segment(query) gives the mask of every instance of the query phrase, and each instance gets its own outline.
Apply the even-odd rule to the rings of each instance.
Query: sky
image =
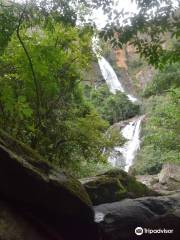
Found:
[[[133,0],[133,2],[130,0],[114,0],[114,2],[117,2],[117,6],[113,7],[119,11],[121,11],[123,9],[128,12],[129,12],[129,16],[134,13],[136,13],[138,12],[136,3]],[[97,25],[97,27],[101,29],[102,28],[106,25],[107,21],[107,18],[103,13],[102,9],[97,9],[99,10],[95,10],[92,17],[95,21]],[[174,6],[178,7],[180,4],[179,0],[172,0]],[[162,4],[161,6],[165,5],[166,4]]]
[[[118,3],[114,7],[114,9],[118,9],[116,10],[121,11],[123,9],[128,12],[130,13],[134,13],[137,12],[137,8],[135,3],[130,0],[114,0],[114,4]],[[107,16],[104,15],[102,9],[97,9],[99,10],[94,10],[92,14],[91,19],[94,20],[97,26],[97,28],[101,29],[102,28],[106,25],[107,21]],[[172,0],[175,5],[178,5],[179,0]],[[27,0],[16,0],[14,1],[20,2],[24,2]]]
[[[131,0],[114,0],[114,4],[115,3],[117,2],[117,6],[115,6],[113,7],[119,11],[121,11],[123,9],[126,11],[131,12],[135,12],[137,8],[136,9],[136,4],[131,2]],[[95,22],[97,26],[97,28],[101,29],[102,28],[106,25],[107,21],[107,18],[103,13],[102,9],[97,9],[99,10],[94,10],[92,15],[91,17]],[[26,0],[14,0],[17,2],[26,2]]]
[[[131,0],[120,0],[116,1],[114,0],[114,2],[117,2],[117,6],[115,6],[113,7],[119,11],[121,11],[123,9],[128,12],[133,13],[135,13],[137,10],[136,4],[133,2],[132,4]],[[94,19],[96,23],[98,28],[102,28],[106,25],[107,21],[107,18],[103,13],[102,9],[99,9],[94,11],[93,16],[92,18]]]

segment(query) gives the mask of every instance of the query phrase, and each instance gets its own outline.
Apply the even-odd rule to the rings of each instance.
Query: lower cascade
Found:
[[[109,162],[115,167],[115,166],[119,167],[124,168],[125,171],[128,171],[133,162],[134,159],[138,149],[139,149],[140,145],[140,136],[141,122],[143,118],[143,116],[139,116],[129,122],[121,131],[122,134],[127,141],[124,145],[123,147],[116,147],[113,152],[109,158]],[[138,99],[131,95],[127,93],[126,92],[118,78],[115,72],[107,60],[103,57],[99,57],[98,61],[101,72],[110,90],[115,95],[117,90],[126,93],[130,101],[134,102],[138,101]]]
[[[140,129],[142,118],[143,120],[143,116],[139,116],[141,117],[138,117],[134,120],[130,121],[121,131],[123,136],[128,140],[124,145],[123,147],[117,147],[113,150],[117,153],[118,153],[122,154],[123,158],[124,159],[116,157],[119,154],[112,154],[109,158],[109,162],[114,166],[120,166],[123,164],[120,162],[124,160],[125,164],[125,171],[129,172],[128,171],[133,162],[135,155],[138,150],[140,146],[140,133],[141,127]]]

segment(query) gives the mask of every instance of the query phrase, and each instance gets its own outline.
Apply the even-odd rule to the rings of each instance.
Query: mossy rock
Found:
[[[157,195],[157,193],[151,190],[145,185],[137,181],[136,180],[133,176],[129,176],[125,171],[118,169],[112,169],[91,179],[91,178],[87,179],[83,179],[81,180],[93,203],[93,205],[96,205],[104,203],[108,203],[118,201],[127,198],[136,198],[146,196],[150,196]]]
[[[63,170],[56,169],[50,164],[30,148],[26,146],[22,143],[14,139],[3,131],[0,129],[0,194],[2,198],[14,203],[41,217],[46,218],[54,224],[58,223],[61,220],[65,221],[69,219],[89,222],[93,222],[94,217],[94,213],[92,209],[92,204],[87,193],[81,183]]]

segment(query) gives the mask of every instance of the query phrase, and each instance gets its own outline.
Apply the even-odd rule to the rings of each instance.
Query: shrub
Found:
[[[145,97],[149,97],[153,95],[161,94],[171,88],[176,88],[180,87],[180,63],[174,63],[176,64],[169,65],[165,67],[165,69],[160,72],[157,73],[153,79],[153,81],[148,84],[143,93],[144,98]]]
[[[92,89],[91,92],[90,97],[91,95],[90,100],[92,103],[96,108],[102,117],[103,119],[107,120],[111,124],[133,117],[139,113],[139,105],[137,104],[132,103],[125,94],[119,91],[115,94],[110,93],[108,88],[106,85],[102,85],[97,89]]]
[[[171,89],[166,95],[162,96],[158,96],[152,97],[148,99],[148,104],[146,108],[147,116],[146,120],[143,126],[143,143],[141,149],[136,158],[135,164],[135,168],[138,174],[144,174],[146,173],[151,174],[155,174],[159,172],[161,168],[163,163],[168,162],[172,162],[180,165],[180,124],[179,126],[180,118],[180,110],[179,106],[180,92],[180,88],[175,89]]]

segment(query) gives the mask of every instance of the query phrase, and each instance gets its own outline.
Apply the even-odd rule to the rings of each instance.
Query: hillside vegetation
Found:
[[[159,172],[161,168],[163,163],[173,163],[180,164],[180,101],[180,67],[179,63],[166,66],[165,69],[155,75],[152,81],[148,84],[143,93],[144,101],[144,110],[146,114],[146,118],[143,124],[143,129],[142,133],[143,139],[141,149],[137,156],[135,164],[135,168],[139,174],[143,174],[145,173],[154,174]]]

